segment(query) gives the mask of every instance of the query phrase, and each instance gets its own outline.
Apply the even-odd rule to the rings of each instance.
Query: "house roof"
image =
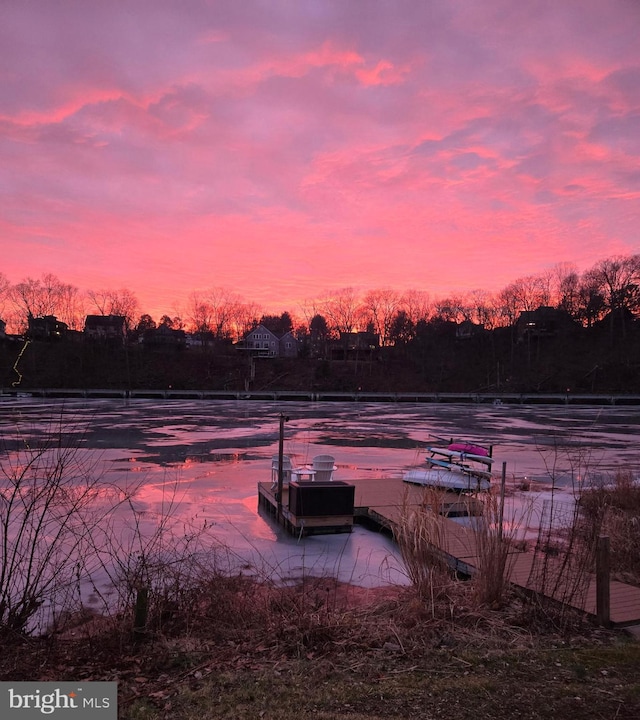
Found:
[[[89,325],[96,326],[118,326],[124,324],[126,319],[124,316],[116,315],[87,315],[85,321],[85,326]]]
[[[272,331],[264,325],[260,324],[254,328],[247,332],[244,337],[245,339],[257,331],[262,333],[266,332],[270,334],[274,338],[280,340],[290,335],[294,340],[296,340],[295,336],[292,331],[288,331],[281,336],[279,336]]]

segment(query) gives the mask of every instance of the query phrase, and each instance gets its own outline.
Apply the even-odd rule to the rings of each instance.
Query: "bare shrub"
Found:
[[[632,474],[627,471],[619,471],[611,480],[599,482],[596,486],[585,490],[581,495],[579,501],[583,522],[586,527],[597,526],[600,532],[610,538],[610,559],[612,572],[622,579],[640,584],[640,485],[636,484]]]
[[[64,422],[62,414],[47,426],[33,428],[29,433],[18,427],[16,440],[0,454],[0,634],[25,632],[60,637],[74,625],[86,635],[99,634],[115,626],[129,634],[134,627],[140,636],[159,628],[193,603],[194,587],[216,575],[216,553],[209,542],[205,553],[201,540],[209,530],[177,519],[179,481],[162,481],[160,506],[145,503],[139,496],[146,484],[144,478],[123,489],[105,481],[101,455],[83,450],[85,431],[71,420]]]
[[[584,610],[587,592],[595,567],[597,540],[600,534],[600,525],[594,521],[585,525],[578,504],[561,503],[554,499],[544,503],[533,561],[526,586],[535,592],[529,597],[539,610],[552,616],[561,627],[574,620],[576,610]]]
[[[598,465],[597,452],[576,441],[558,442],[556,437],[553,442],[540,450],[551,482],[551,495],[542,505],[538,534],[526,587],[531,591],[527,596],[526,609],[565,629],[579,618],[584,617],[587,594],[594,573],[597,544],[602,528],[603,513],[594,506],[591,513],[583,513],[581,500],[587,480],[595,478]],[[566,491],[571,491],[573,497],[566,498]]]
[[[57,424],[31,438],[19,432],[12,448],[5,447],[0,456],[0,632],[38,632],[54,623],[57,614],[66,615],[79,603],[76,590],[94,556],[90,539],[93,531],[120,501],[118,493],[104,483],[96,462],[81,450],[82,436],[77,441],[78,429],[71,430],[58,419]]]
[[[94,555],[100,559],[100,569],[91,575],[93,595],[102,601],[101,613],[122,620],[121,629],[126,635],[132,631],[137,639],[141,639],[150,632],[159,631],[182,614],[181,626],[184,633],[195,617],[194,597],[196,588],[201,588],[223,573],[216,565],[218,555],[214,541],[204,543],[204,537],[209,538],[209,529],[206,524],[198,526],[178,516],[180,501],[178,494],[180,480],[164,478],[159,487],[161,499],[155,508],[137,500],[137,495],[145,483],[129,491],[117,517],[112,514],[92,537]]]

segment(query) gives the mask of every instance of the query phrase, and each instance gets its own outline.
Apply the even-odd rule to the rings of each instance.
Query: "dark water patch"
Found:
[[[382,436],[368,436],[354,437],[355,436],[344,437],[326,436],[319,436],[319,443],[327,445],[341,447],[352,447],[356,448],[371,447],[384,448],[413,449],[418,446],[415,440],[408,438],[397,438]]]
[[[141,449],[152,437],[153,433],[132,425],[128,426],[107,426],[99,424],[93,424],[83,433],[84,445],[90,449],[117,449],[125,447],[131,449]]]
[[[210,463],[225,464],[234,464],[263,459],[259,456],[248,453],[214,453],[207,451],[195,452],[191,449],[180,446],[168,446],[159,449],[157,452],[145,454],[137,457],[136,461],[141,463],[156,464],[163,466],[167,465],[200,464]]]
[[[247,448],[267,447],[272,446],[277,439],[277,434],[273,436],[265,435],[256,435],[237,437],[227,437],[218,439],[196,442],[191,445],[192,448],[198,448],[200,452],[205,448],[209,451],[230,447],[228,446]]]

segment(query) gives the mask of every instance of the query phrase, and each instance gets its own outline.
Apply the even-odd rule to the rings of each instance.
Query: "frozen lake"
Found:
[[[528,501],[546,497],[553,481],[569,499],[573,486],[587,478],[610,477],[620,468],[639,474],[640,411],[632,407],[603,407],[346,403],[81,399],[58,401],[44,399],[4,397],[0,399],[0,430],[3,462],[15,455],[16,442],[37,446],[39,440],[62,425],[81,444],[82,452],[96,462],[105,481],[119,487],[135,488],[133,502],[152,532],[170,499],[176,501],[174,520],[190,530],[203,530],[203,543],[226,548],[236,564],[257,567],[275,579],[327,574],[364,586],[407,582],[393,543],[386,537],[358,526],[348,535],[291,538],[257,511],[257,482],[271,478],[271,458],[278,452],[279,414],[286,414],[284,450],[296,464],[304,464],[320,453],[334,455],[338,467],[334,478],[343,480],[401,476],[404,470],[423,462],[425,445],[434,444],[434,436],[463,439],[493,446],[497,475],[504,461],[510,486],[526,477],[534,479],[535,492],[511,494],[514,514]]]

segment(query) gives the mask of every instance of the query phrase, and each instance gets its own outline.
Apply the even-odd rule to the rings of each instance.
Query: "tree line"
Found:
[[[125,316],[128,329],[140,332],[162,325],[195,333],[207,333],[219,339],[237,341],[260,322],[279,335],[291,330],[302,336],[309,335],[327,339],[358,331],[368,331],[378,334],[382,346],[405,345],[414,340],[424,323],[449,322],[459,324],[466,321],[490,330],[514,325],[520,314],[544,306],[561,310],[582,327],[591,327],[606,317],[619,322],[623,332],[627,322],[640,314],[640,254],[612,256],[601,260],[584,272],[579,272],[574,264],[560,263],[545,272],[518,278],[496,293],[480,289],[433,299],[428,289],[416,289],[400,292],[388,287],[364,292],[352,287],[340,289],[318,298],[302,302],[296,312],[285,311],[280,315],[268,315],[255,303],[226,288],[216,287],[192,292],[183,308],[155,319],[142,309],[134,291],[126,288],[83,291],[50,273],[13,284],[0,272],[0,318],[6,322],[8,332],[25,333],[30,318],[54,316],[73,330],[82,330],[86,314]]]

